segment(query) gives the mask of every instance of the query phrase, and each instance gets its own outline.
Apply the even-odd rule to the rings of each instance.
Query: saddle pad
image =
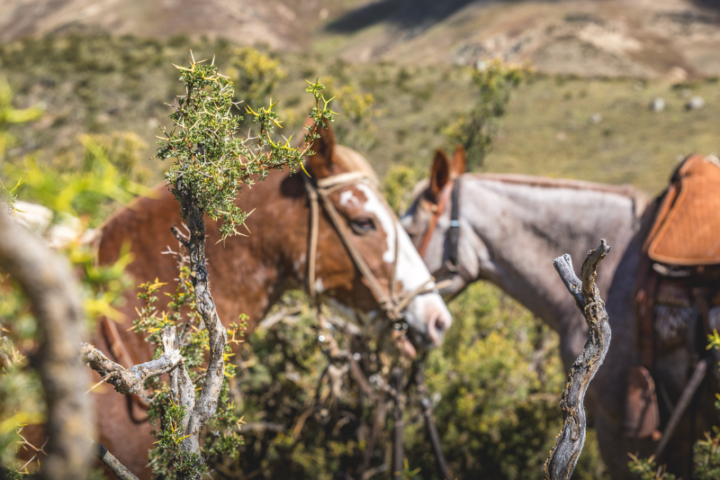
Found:
[[[648,256],[653,260],[664,264],[687,266],[720,264],[720,163],[713,157],[692,156],[683,162],[675,176],[675,180],[669,189],[649,237]]]

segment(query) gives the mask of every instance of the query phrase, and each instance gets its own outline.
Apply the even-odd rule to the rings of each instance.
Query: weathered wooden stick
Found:
[[[606,310],[595,281],[597,266],[611,249],[603,238],[598,248],[589,252],[582,268],[582,281],[575,275],[570,255],[566,254],[554,260],[554,266],[571,295],[575,298],[578,307],[584,316],[589,328],[587,341],[582,352],[573,365],[569,374],[569,380],[564,390],[560,404],[564,420],[563,428],[545,464],[545,480],[566,480],[571,477],[584,444],[586,433],[586,418],[583,403],[588,386],[605,359],[611,340],[611,333]]]

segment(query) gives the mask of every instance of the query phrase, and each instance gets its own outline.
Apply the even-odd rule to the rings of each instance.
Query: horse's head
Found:
[[[403,226],[420,253],[428,268],[439,281],[449,283],[439,291],[445,298],[457,295],[470,283],[479,277],[479,264],[476,252],[484,250],[471,242],[477,242],[477,236],[468,234],[469,227],[458,214],[462,211],[459,204],[460,176],[466,171],[466,153],[462,146],[458,146],[451,160],[441,149],[437,151],[431,167],[429,180],[423,180],[414,188],[412,204],[401,220]]]
[[[332,130],[321,129],[321,136],[313,145],[314,156],[308,158],[307,167],[313,178],[307,182],[311,204],[313,195],[317,195],[318,217],[316,255],[310,289],[363,323],[367,323],[384,313],[396,320],[403,319],[409,327],[410,334],[418,347],[429,348],[439,345],[451,323],[451,317],[425,265],[397,219],[374,185],[371,172],[363,158],[351,150],[335,145]],[[403,346],[412,353],[412,346],[403,339]]]

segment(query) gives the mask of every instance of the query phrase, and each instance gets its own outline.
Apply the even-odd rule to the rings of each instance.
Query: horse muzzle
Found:
[[[409,304],[405,311],[405,319],[410,328],[410,334],[418,347],[427,350],[440,346],[444,338],[445,333],[450,327],[452,323],[452,318],[443,300],[441,295],[435,292],[430,292],[415,297]]]

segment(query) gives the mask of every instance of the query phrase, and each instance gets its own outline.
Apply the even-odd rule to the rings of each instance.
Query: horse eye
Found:
[[[351,228],[356,234],[361,235],[365,234],[375,229],[375,224],[372,218],[357,218],[351,220]]]

